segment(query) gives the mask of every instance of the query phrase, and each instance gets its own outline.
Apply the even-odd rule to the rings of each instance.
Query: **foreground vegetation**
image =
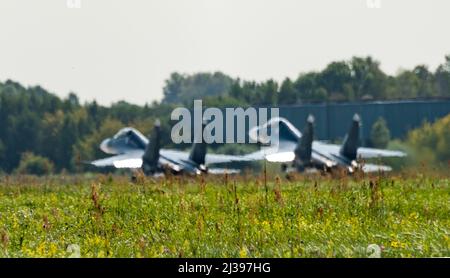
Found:
[[[268,179],[266,184],[263,177],[228,177],[202,178],[172,177],[156,180],[139,177],[136,183],[131,183],[127,177],[99,176],[83,176],[37,178],[25,176],[5,177],[0,180],[0,257],[222,257],[360,257],[377,256],[377,248],[381,251],[380,257],[425,257],[450,256],[450,179],[432,174],[426,176],[406,174],[381,177],[323,177],[317,176]]]

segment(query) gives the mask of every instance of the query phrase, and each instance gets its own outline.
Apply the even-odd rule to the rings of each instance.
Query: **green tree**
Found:
[[[77,165],[81,161],[87,161],[106,156],[99,148],[100,142],[104,139],[112,136],[124,127],[123,123],[115,119],[109,118],[104,121],[99,129],[90,134],[86,136],[81,140],[76,143],[73,148],[74,148],[73,152],[74,154],[72,164]]]
[[[257,94],[257,99],[254,103],[254,104],[259,105],[276,105],[278,101],[278,83],[271,79],[258,85]]]
[[[295,90],[298,92],[300,100],[303,102],[313,101],[317,100],[316,98],[316,94],[317,88],[321,86],[318,84],[319,74],[314,72],[309,72],[311,73],[301,74],[294,83]],[[326,91],[323,87],[322,89]]]
[[[279,94],[278,99],[279,99],[278,103],[281,104],[296,104],[297,102],[297,92],[292,81],[288,78],[286,78],[282,83],[281,85]]]
[[[46,157],[56,164],[58,170],[63,167],[63,161],[66,148],[71,148],[71,145],[66,145],[62,138],[64,136],[62,128],[63,128],[65,116],[64,112],[61,110],[59,110],[54,113],[46,113],[41,120],[41,129],[38,135],[39,137],[38,144],[39,148],[31,149],[27,149]]]
[[[436,96],[437,92],[436,91],[435,83],[434,78],[435,80],[433,73],[428,70],[427,66],[423,65],[420,65],[415,67],[413,71],[419,80],[418,92],[418,96],[421,97],[431,97]]]
[[[417,75],[415,74],[411,71],[402,71],[397,75],[396,80],[396,87],[393,96],[395,98],[407,99],[408,98],[417,98],[419,95],[420,86],[420,82],[421,82]]]
[[[445,162],[450,161],[450,113],[445,117],[438,120],[433,124],[426,122],[420,127],[411,131],[408,135],[407,142],[416,152],[418,154],[418,159],[424,162]]]
[[[379,148],[386,148],[390,140],[390,132],[388,128],[385,120],[381,117],[372,125],[371,132],[371,141],[374,147]]]
[[[173,73],[167,81],[166,79],[166,84],[163,90],[164,97],[162,101],[164,103],[184,104],[187,105],[191,103],[195,99],[201,99],[207,96],[213,96],[224,95],[228,93],[234,81],[232,78],[220,72],[216,72],[214,73],[199,73],[192,75],[182,75],[178,73]]]
[[[317,101],[324,102],[328,100],[328,94],[327,90],[322,87],[319,87],[313,91],[312,99],[315,101]]]
[[[437,95],[441,96],[450,97],[450,54],[445,57],[446,62],[438,67],[434,75],[435,75],[435,79],[436,85]]]
[[[346,96],[353,94],[347,91],[352,87],[345,84],[351,84],[352,77],[352,73],[351,68],[347,62],[341,61],[343,62],[333,62],[328,65],[321,73],[319,79],[320,84],[328,93],[330,100],[347,100]]]
[[[375,61],[370,56],[365,58],[357,57],[353,57],[350,63],[351,72],[352,78],[352,87],[354,95],[354,99],[363,99],[369,97],[376,99],[382,99],[387,97],[386,91],[387,81],[387,77],[382,71],[379,66],[379,62]],[[350,97],[349,100],[353,100]]]
[[[44,157],[36,155],[30,152],[22,153],[22,157],[20,163],[16,171],[18,174],[22,174],[39,175],[39,176],[52,174],[54,167],[53,163],[48,159]]]
[[[236,99],[242,99],[244,93],[243,88],[242,88],[240,79],[238,79],[234,81],[230,88],[229,92],[229,96]]]

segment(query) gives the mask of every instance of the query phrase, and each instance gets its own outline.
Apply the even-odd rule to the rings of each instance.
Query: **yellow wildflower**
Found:
[[[243,247],[240,249],[240,250],[239,254],[240,258],[247,258],[247,248]]]

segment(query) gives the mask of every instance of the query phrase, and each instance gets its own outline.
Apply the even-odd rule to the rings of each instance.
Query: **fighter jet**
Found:
[[[226,163],[246,160],[241,156],[237,156],[218,154],[207,154],[207,147],[205,142],[199,143],[194,143],[190,152],[186,152],[172,149],[165,149],[161,148],[161,127],[158,119],[155,123],[149,141],[142,133],[135,129],[130,127],[122,129],[113,137],[105,139],[100,145],[100,149],[106,153],[114,156],[89,162],[96,167],[106,167],[108,166],[118,168],[141,169],[147,175],[158,175],[169,171],[174,174],[186,173],[187,174],[199,175],[205,173],[219,174],[228,173],[236,173],[240,171],[234,169],[208,168],[208,164],[213,164]]]
[[[324,142],[314,140],[314,118],[311,114],[308,118],[306,125],[302,133],[285,118],[273,118],[262,126],[256,127],[250,130],[249,135],[252,139],[260,143],[262,147],[260,151],[247,155],[246,158],[255,160],[264,159],[271,162],[281,162],[283,169],[287,171],[291,170],[302,171],[312,168],[329,171],[338,168],[343,168],[350,173],[360,170],[365,172],[388,171],[392,170],[390,166],[362,163],[361,161],[368,158],[385,157],[402,157],[406,156],[405,152],[371,148],[359,147],[359,133],[361,122],[359,115],[355,114],[347,135],[345,137],[342,145],[331,144]],[[270,139],[266,136],[260,136],[262,129],[271,128],[272,133]],[[268,134],[267,130],[261,134]],[[291,163],[290,168],[287,163]]]

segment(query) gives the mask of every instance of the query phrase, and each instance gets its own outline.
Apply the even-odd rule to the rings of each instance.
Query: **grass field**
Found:
[[[375,243],[381,250],[381,257],[427,257],[450,256],[450,179],[438,175],[397,174],[383,177],[323,177],[317,176],[284,178],[264,177],[236,177],[196,178],[178,177],[156,180],[140,178],[134,183],[124,176],[61,176],[42,178],[22,176],[2,177],[0,183],[0,257],[63,257],[76,256],[79,247],[81,257],[367,257],[374,254],[367,247]]]

